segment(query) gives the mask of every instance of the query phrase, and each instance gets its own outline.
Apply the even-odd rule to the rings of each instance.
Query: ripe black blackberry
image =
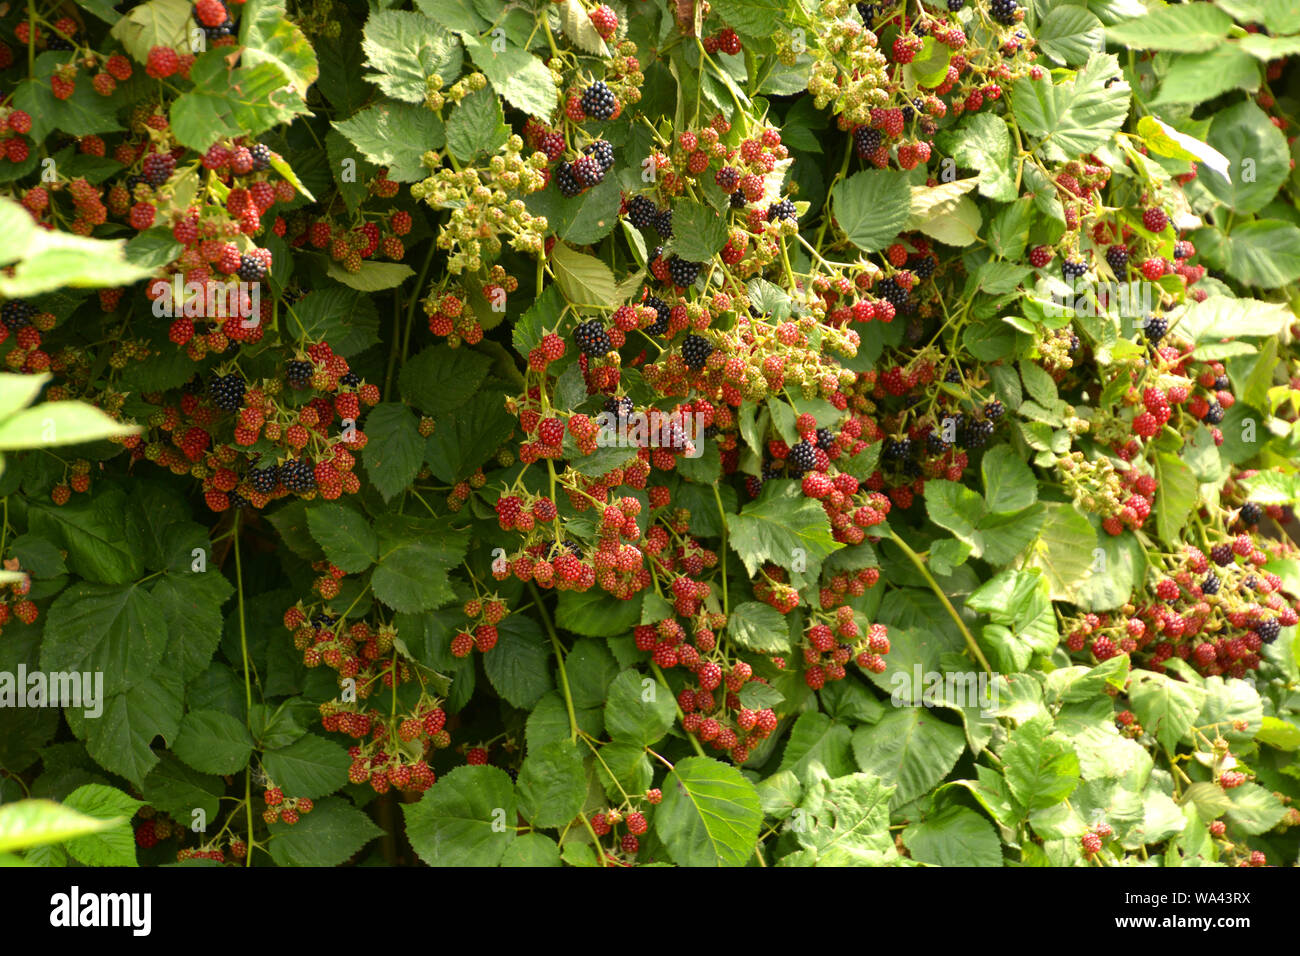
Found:
[[[1229,390],[1231,387],[1230,379],[1225,375],[1221,375],[1216,378],[1213,388],[1217,391],[1224,390]]]
[[[60,35],[51,33],[47,42],[47,49],[51,51],[69,51],[75,49],[75,45],[71,38],[65,38]]]
[[[127,177],[125,185],[126,185],[128,192],[133,193],[136,186],[146,182],[145,178],[141,175],[137,174],[132,174]]]
[[[361,378],[355,372],[349,371],[340,376],[339,380],[339,384],[343,386],[355,388],[361,384]]]
[[[908,438],[896,439],[886,439],[882,447],[881,455],[884,460],[891,461],[901,460],[908,457],[911,453],[912,443]]]
[[[613,116],[616,105],[616,100],[611,90],[603,81],[597,80],[585,90],[580,99],[580,105],[583,111],[588,117],[598,120],[608,120]]]
[[[621,422],[630,419],[636,409],[633,400],[628,396],[615,397],[611,396],[604,401],[603,410],[613,415]]]
[[[957,366],[951,366],[944,375],[944,382],[951,384],[959,384],[961,381],[961,372]]]
[[[280,480],[288,491],[302,493],[314,489],[316,485],[314,470],[309,462],[301,458],[291,459],[280,466]]]
[[[253,171],[262,171],[268,169],[271,163],[271,151],[265,144],[259,143],[255,143],[250,148],[250,152],[253,162]]]
[[[787,460],[788,465],[801,472],[807,472],[813,470],[816,464],[815,446],[806,441],[800,441],[791,447]]]
[[[1068,258],[1062,262],[1062,271],[1063,275],[1066,280],[1073,280],[1081,277],[1087,272],[1087,267],[1086,263],[1079,259],[1073,258]]]
[[[1129,259],[1129,251],[1126,245],[1118,244],[1107,247],[1105,255],[1106,262],[1114,273],[1121,278],[1126,275],[1126,269]]]
[[[578,325],[574,332],[574,340],[580,351],[592,358],[602,357],[612,350],[613,346],[607,331],[599,320],[590,320]]]
[[[992,422],[975,420],[969,423],[964,431],[964,446],[969,449],[978,449],[984,447],[996,429]]]
[[[936,431],[932,431],[927,435],[926,442],[927,451],[932,455],[940,455],[945,453],[952,447],[950,443],[944,440],[940,434]]]
[[[1270,644],[1277,640],[1280,633],[1280,623],[1275,619],[1267,619],[1259,623],[1255,629],[1261,640],[1266,644]]]
[[[238,373],[233,372],[226,375],[218,376],[209,383],[209,394],[214,404],[220,409],[226,411],[235,411],[242,405],[246,388],[246,383]]]
[[[693,369],[702,369],[715,347],[702,337],[694,334],[688,334],[683,341],[681,349],[682,358],[687,367]]]
[[[854,148],[857,155],[860,159],[867,159],[882,146],[882,135],[880,131],[869,126],[862,125],[855,128],[853,135]]]
[[[729,199],[729,206],[733,209],[742,209],[746,207],[747,201],[743,190],[737,189],[730,194]]]
[[[1215,595],[1220,590],[1221,582],[1218,576],[1211,570],[1203,580],[1201,584],[1201,589],[1204,595]]]
[[[11,299],[0,306],[0,320],[12,331],[30,325],[32,317],[37,314],[36,308],[25,300],[21,299]]]
[[[1254,526],[1259,524],[1263,516],[1263,510],[1259,504],[1252,502],[1247,502],[1240,508],[1240,518],[1243,523],[1248,526]]]
[[[231,491],[227,493],[228,503],[228,508],[236,510],[247,507],[250,503],[244,496],[237,491]]]
[[[668,329],[671,310],[665,301],[655,296],[649,296],[642,305],[656,309],[656,321],[646,329],[647,333],[653,335],[663,335]]]
[[[261,258],[250,254],[243,254],[241,258],[237,273],[240,278],[247,282],[259,282],[265,277],[267,272],[265,263]]]
[[[1005,411],[1005,407],[1000,401],[995,399],[985,404],[983,411],[986,418],[992,421],[996,421],[1004,415]]]
[[[279,469],[275,465],[267,468],[250,470],[249,475],[250,481],[254,489],[259,493],[268,494],[273,493],[279,481]]]
[[[555,180],[561,195],[567,198],[572,198],[580,194],[584,188],[572,164],[565,162],[557,166],[555,172]]]
[[[613,146],[606,140],[597,140],[584,147],[584,153],[595,160],[603,173],[611,169],[615,161]]]
[[[910,291],[900,286],[892,277],[884,280],[875,287],[877,296],[890,302],[896,309],[900,309],[907,305],[910,299]]]
[[[653,225],[656,217],[656,209],[654,203],[646,196],[635,196],[628,202],[627,211],[628,220],[635,228],[646,229]]]
[[[1143,328],[1144,335],[1151,344],[1158,344],[1165,335],[1168,329],[1168,325],[1167,320],[1162,317],[1149,316]]]
[[[673,234],[673,216],[671,208],[666,208],[657,211],[654,217],[653,224],[661,238],[666,240],[671,238]]]
[[[337,621],[337,617],[323,612],[319,612],[311,616],[310,621],[311,625],[318,629],[323,629],[331,627]]]
[[[1216,401],[1210,403],[1204,419],[1205,422],[1212,425],[1218,425],[1223,421],[1225,413],[1223,407]]]
[[[927,255],[923,256],[910,256],[907,263],[907,268],[915,274],[919,280],[924,280],[928,279],[934,274],[936,267],[936,259],[932,256]]]
[[[771,461],[763,462],[761,470],[761,480],[765,482],[775,478],[780,477],[781,473],[777,468],[775,463]]]
[[[767,221],[772,222],[784,219],[797,222],[797,212],[794,202],[788,199],[784,199],[776,203],[771,204],[767,211]]]
[[[1234,554],[1229,544],[1220,544],[1215,546],[1211,549],[1210,558],[1217,566],[1225,566],[1233,562],[1234,558]]]
[[[669,269],[670,277],[674,285],[685,288],[690,286],[697,280],[701,267],[701,263],[682,259],[675,255],[669,261]]]
[[[834,444],[835,440],[834,436],[830,429],[823,427],[816,429],[817,447],[828,452]]]
[[[965,0],[947,0],[947,7],[949,11],[955,13],[960,11],[964,6]]]
[[[228,17],[224,22],[216,26],[211,27],[204,25],[195,15],[195,19],[198,23],[207,40],[214,40],[226,36],[232,35],[234,31],[234,25],[233,20]]]
[[[1068,347],[1068,353],[1072,356],[1078,352],[1081,344],[1081,342],[1076,332],[1070,331],[1070,341]]]
[[[996,21],[1004,25],[1013,25],[1016,21],[1016,14],[1020,5],[1014,0],[991,0],[989,7],[990,16]]]
[[[293,388],[303,388],[309,384],[314,373],[314,367],[311,362],[300,360],[290,360],[285,367],[285,375],[287,383]]]
[[[857,10],[863,22],[867,27],[871,27],[877,12],[877,4],[859,2],[855,4]]]

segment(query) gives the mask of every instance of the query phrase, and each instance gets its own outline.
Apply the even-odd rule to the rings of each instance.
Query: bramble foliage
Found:
[[[1300,215],[1291,141],[1300,19],[1286,3],[1003,0],[879,3],[754,0],[420,0],[400,5],[314,0],[37,0],[0,14],[0,498],[0,863],[320,865],[373,862],[443,865],[1295,865],[1300,814],[1300,555],[1288,536],[1300,487]]]

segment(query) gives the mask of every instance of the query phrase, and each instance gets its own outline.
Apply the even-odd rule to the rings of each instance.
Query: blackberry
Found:
[[[605,173],[596,159],[586,154],[577,158],[572,165],[572,169],[575,176],[584,188],[593,187],[603,181]]]
[[[770,223],[784,219],[797,222],[797,212],[794,202],[788,199],[784,199],[769,206],[767,213],[767,219]]]
[[[669,269],[670,277],[674,285],[685,288],[694,284],[701,268],[701,263],[682,259],[675,255],[669,261]]]
[[[911,478],[919,477],[922,473],[921,464],[913,458],[904,459],[902,466],[902,471],[905,476]]]
[[[688,334],[683,341],[681,349],[682,358],[687,367],[698,370],[702,368],[715,348],[703,337],[693,334]]]
[[[717,437],[721,432],[721,428],[716,424],[711,424],[704,427],[703,434],[704,439],[711,440]]]
[[[128,192],[134,193],[136,186],[146,182],[144,176],[137,174],[131,174],[126,178],[125,183]]]
[[[250,254],[243,254],[236,274],[246,282],[259,282],[265,277],[267,272],[265,263],[262,259]]]
[[[645,229],[654,224],[656,213],[655,205],[650,199],[644,196],[635,196],[628,202],[627,211],[628,220],[635,228]]]
[[[267,468],[250,470],[249,475],[250,481],[254,489],[259,493],[268,494],[273,493],[279,481],[279,469],[275,465]]]
[[[511,767],[507,768],[504,768],[507,774],[510,776],[512,783],[517,783],[519,772],[518,768]]]
[[[1105,255],[1106,262],[1117,276],[1122,277],[1126,274],[1126,269],[1129,259],[1129,251],[1126,245],[1113,245],[1107,248]]]
[[[587,116],[597,120],[608,120],[613,116],[616,105],[616,100],[611,90],[603,81],[597,80],[585,90],[580,99],[580,105],[583,111]]]
[[[1258,525],[1264,515],[1261,506],[1253,502],[1247,502],[1240,508],[1240,518],[1243,523],[1248,526],[1253,526]]]
[[[764,463],[761,470],[761,480],[765,482],[772,479],[779,477],[781,473],[776,467],[775,463],[770,461]]]
[[[1068,353],[1072,355],[1076,354],[1079,350],[1081,343],[1077,334],[1072,331],[1069,333],[1070,337],[1070,341],[1068,347]]]
[[[671,207],[656,211],[653,222],[654,227],[659,234],[661,238],[666,240],[672,237],[673,233],[673,216]]]
[[[1210,403],[1204,419],[1205,422],[1212,425],[1218,425],[1223,421],[1225,412],[1222,406],[1216,401]]]
[[[234,411],[241,407],[244,398],[246,383],[240,375],[232,372],[226,375],[216,377],[209,383],[209,394],[214,404],[223,411]]]
[[[910,292],[901,286],[892,278],[888,278],[879,283],[876,288],[876,292],[879,297],[889,301],[897,310],[907,305],[910,299]]]
[[[987,403],[984,407],[984,416],[991,421],[996,421],[1004,415],[1005,411],[1005,407],[1000,401],[995,399]]]
[[[937,431],[931,431],[927,436],[926,440],[927,448],[931,455],[941,455],[947,452],[952,447],[950,443],[944,440]]]
[[[800,472],[807,472],[813,470],[816,464],[815,446],[806,441],[800,441],[791,447],[787,460],[788,466],[793,468]]]
[[[1168,321],[1161,317],[1149,316],[1143,328],[1144,335],[1148,341],[1154,345],[1160,342],[1165,335],[1168,329]]]
[[[572,164],[565,162],[558,165],[555,172],[555,180],[561,195],[567,198],[572,198],[580,194],[584,188]]]
[[[207,26],[200,23],[200,27],[207,39],[214,40],[226,36],[232,35],[234,31],[234,22],[228,17],[225,22],[214,27]]]
[[[1217,575],[1211,571],[1201,583],[1201,589],[1204,595],[1215,595],[1220,590],[1221,582]]]
[[[1246,577],[1243,583],[1246,588],[1253,591],[1258,591],[1260,587],[1260,580],[1253,575]]]
[[[314,367],[311,362],[300,360],[290,360],[285,367],[285,374],[286,380],[291,387],[298,388],[306,387],[310,382],[314,373]]]
[[[950,12],[956,13],[963,9],[965,0],[947,0],[947,7]]]
[[[166,183],[174,171],[176,164],[175,160],[170,153],[153,153],[145,157],[142,166],[142,172],[145,182],[152,186],[156,187]]]
[[[729,199],[729,205],[731,209],[744,209],[747,205],[747,200],[743,190],[737,189],[730,194]]]
[[[339,385],[355,388],[361,384],[361,378],[355,372],[349,371],[340,376],[339,381]]]
[[[0,306],[0,320],[12,331],[30,325],[32,317],[36,315],[37,311],[35,307],[23,299],[11,299]]]
[[[1221,544],[1213,547],[1210,554],[1211,559],[1217,566],[1225,566],[1233,562],[1234,556],[1231,546],[1228,544]]]
[[[859,2],[855,4],[857,10],[864,24],[870,28],[877,13],[877,4]]]
[[[670,309],[666,302],[656,296],[650,296],[645,300],[644,305],[655,309],[657,317],[654,323],[646,329],[647,334],[656,335],[663,335],[669,328]]]
[[[914,256],[909,258],[907,265],[909,270],[913,272],[919,280],[925,280],[930,278],[934,274],[936,267],[936,261],[934,257],[928,256]]]
[[[330,627],[337,622],[337,617],[323,612],[318,612],[309,619],[312,626],[318,629],[325,629]]]
[[[987,421],[972,421],[967,426],[964,433],[965,440],[964,444],[967,449],[978,449],[984,447],[988,439],[993,435],[995,428],[994,423]]]
[[[615,158],[612,144],[604,140],[597,140],[584,147],[584,153],[596,161],[602,173],[606,172],[614,166]]]
[[[612,396],[604,401],[603,410],[615,416],[618,421],[625,422],[634,414],[635,408],[633,400],[627,396],[616,397]]]
[[[598,320],[590,320],[578,325],[574,332],[574,340],[580,351],[592,358],[604,357],[613,347],[607,331]]]
[[[889,439],[884,442],[881,453],[882,458],[886,460],[901,460],[910,456],[912,447],[911,439]]]
[[[830,429],[822,427],[816,430],[817,447],[828,452],[834,444],[835,439],[833,434]]]
[[[944,382],[951,384],[959,384],[961,381],[961,371],[955,366],[949,368],[944,377]]]
[[[1276,640],[1280,633],[1280,623],[1275,619],[1269,619],[1260,622],[1255,629],[1262,642],[1266,644],[1271,644]]]
[[[292,492],[302,493],[313,490],[316,485],[314,470],[311,464],[305,460],[300,458],[291,459],[280,466],[280,479],[286,489]]]
[[[1191,243],[1181,240],[1175,242],[1173,249],[1173,257],[1178,260],[1189,258],[1192,254],[1193,248]]]
[[[1065,279],[1070,280],[1076,279],[1081,277],[1086,273],[1087,269],[1086,263],[1081,260],[1072,258],[1067,258],[1062,265],[1062,272]]]
[[[856,128],[853,134],[854,149],[859,159],[867,159],[882,146],[882,136],[879,130],[863,125]]]
[[[183,394],[194,395],[198,395],[202,394],[205,388],[202,378],[196,374],[180,388]]]
[[[227,492],[228,502],[228,508],[236,510],[247,507],[250,503],[244,496],[237,491],[233,491]]]
[[[253,171],[262,171],[268,169],[271,164],[271,151],[265,144],[257,143],[250,147],[250,152],[253,162]]]
[[[1213,388],[1217,391],[1229,390],[1231,386],[1230,379],[1225,375],[1220,375],[1215,380]]]
[[[1013,25],[1016,21],[1016,14],[1020,5],[1014,0],[991,0],[989,7],[989,14],[996,21],[1004,25]]]
[[[65,38],[56,34],[49,37],[47,44],[47,49],[51,51],[65,51],[74,50],[75,46],[71,39]]]

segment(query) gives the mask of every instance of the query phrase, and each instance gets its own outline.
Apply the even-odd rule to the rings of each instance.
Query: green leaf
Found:
[[[459,42],[438,23],[421,13],[395,10],[376,10],[366,19],[362,46],[366,59],[366,65],[377,72],[368,74],[366,78],[377,85],[383,93],[395,99],[414,104],[424,104],[428,90],[427,79],[436,74],[448,85],[454,82],[460,74],[463,57]]]
[[[145,777],[141,793],[146,803],[179,820],[189,820],[193,809],[202,809],[209,820],[215,820],[220,810],[220,797],[225,791],[225,782],[219,777],[200,773],[192,769],[170,753],[163,753],[157,766]]]
[[[1165,50],[1186,53],[1199,53],[1212,50],[1222,45],[1232,25],[1232,20],[1227,14],[1209,4],[1186,4],[1175,6],[1159,6],[1147,10],[1143,16],[1117,23],[1107,29],[1108,38],[1113,42],[1136,49]]]
[[[1024,723],[1013,731],[1002,753],[1002,758],[1007,782],[1013,795],[1020,804],[1031,810],[1048,808],[1065,800],[1079,784],[1079,762],[1072,747],[1060,737],[1054,734],[1051,719],[1045,716],[1038,716]]]
[[[1084,63],[1092,53],[1104,50],[1105,40],[1105,29],[1099,19],[1083,7],[1070,5],[1059,5],[1053,7],[1034,32],[1037,45],[1055,62],[1068,65],[1078,65]]]
[[[751,577],[769,560],[782,568],[795,568],[801,560],[807,578],[815,579],[823,560],[841,546],[832,536],[826,514],[819,503],[802,495],[799,483],[792,481],[769,481],[763,488],[758,498],[743,508],[739,514],[727,514],[727,523],[731,547],[738,553]]]
[[[1074,76],[1058,84],[1026,78],[1015,81],[1010,92],[1013,111],[1023,130],[1040,138],[1039,148],[1047,158],[1063,161],[1096,150],[1121,126],[1128,112],[1130,89],[1113,54],[1094,53]]]
[[[65,808],[111,824],[104,829],[67,839],[65,846],[71,856],[89,866],[136,866],[135,839],[130,820],[143,804],[117,789],[97,784],[87,784],[77,788],[62,802]]]
[[[841,776],[855,771],[850,740],[851,730],[848,724],[834,721],[825,714],[813,711],[800,714],[793,725],[778,770],[792,772],[802,782],[808,782],[813,766],[820,766],[833,776]]]
[[[122,491],[113,490],[91,496],[89,501],[72,502],[61,507],[38,505],[32,507],[29,518],[31,531],[56,542],[68,552],[67,565],[74,573],[91,581],[113,584],[124,584],[139,577],[143,571],[141,556],[128,540],[125,521],[126,497]]]
[[[520,615],[512,615],[498,625],[499,636],[497,645],[483,656],[484,669],[492,685],[503,698],[513,705],[522,709],[530,709],[554,687],[550,674],[551,648],[537,623],[531,618]]]
[[[561,195],[557,186],[552,185],[525,198],[525,204],[530,214],[544,216],[550,229],[558,238],[578,245],[594,243],[610,233],[619,219],[622,197],[621,185],[617,177],[607,176],[598,185],[583,192],[580,196],[568,198]],[[556,287],[551,285],[547,287],[547,294]],[[553,316],[549,323],[555,324]]]
[[[725,246],[728,239],[728,219],[710,206],[694,202],[682,201],[674,206],[672,248],[681,258],[692,261],[708,261]]]
[[[290,308],[289,325],[296,329],[300,323],[304,336],[310,340],[327,340],[335,352],[346,357],[351,357],[378,343],[379,317],[373,300],[359,291],[327,283],[307,294]]]
[[[101,718],[90,721],[86,741],[87,751],[104,768],[140,786],[147,775],[158,763],[158,756],[150,749],[154,737],[173,738],[179,727],[183,713],[182,697],[184,689],[177,676],[169,674],[164,668],[156,677],[138,683],[125,693],[110,695]],[[65,711],[65,716],[71,721],[77,712]]]
[[[911,192],[905,172],[889,170],[866,170],[854,174],[836,185],[831,193],[835,218],[851,242],[864,252],[876,252],[891,244],[906,222],[910,213]]]
[[[447,519],[420,519],[394,515],[383,515],[375,520],[375,529],[379,539],[378,567],[373,572],[371,583],[376,598],[398,612],[409,613],[435,609],[454,599],[455,595],[448,582],[448,572],[463,560],[469,543],[469,533],[451,527]]]
[[[515,835],[515,793],[509,777],[503,770],[488,766],[460,766],[445,776],[415,804],[402,804],[408,839],[421,860],[431,866],[495,866],[500,863]]]
[[[802,817],[798,825],[789,826],[800,846],[800,850],[781,859],[780,866],[878,866],[898,863],[898,854],[889,831],[891,797],[895,789],[885,784],[880,778],[867,773],[855,773],[831,779],[823,773],[808,785],[801,807]]]
[[[427,151],[441,149],[447,141],[443,123],[436,114],[424,107],[395,101],[383,101],[357,112],[347,119],[333,122],[333,126],[349,140],[363,156],[377,165],[388,167],[388,178],[398,182],[412,182],[425,178],[429,171],[421,159]]]
[[[1198,485],[1195,476],[1188,465],[1171,452],[1157,452],[1155,459],[1155,474],[1158,488],[1155,508],[1156,530],[1162,540],[1173,547],[1179,542],[1188,517],[1199,500]]]
[[[253,748],[253,742],[244,724],[228,714],[212,710],[194,710],[185,716],[172,747],[175,754],[191,767],[203,773],[222,775],[232,774],[246,767]]]
[[[598,589],[592,589],[587,591],[564,591],[559,594],[556,615],[556,624],[566,630],[588,637],[612,637],[628,633],[632,627],[640,622],[641,604],[636,600],[622,600]]]
[[[262,757],[263,766],[271,780],[289,796],[315,799],[328,795],[346,784],[348,771],[351,761],[345,748],[336,742],[309,732],[287,746],[265,752]]]
[[[470,0],[417,0],[416,5],[419,10],[448,29],[459,33],[468,32],[476,34],[483,32],[491,24],[475,8],[476,4]]]
[[[966,117],[958,128],[940,134],[938,142],[950,154],[959,166],[977,171],[979,178],[978,190],[983,195],[1002,202],[1014,200],[1017,196],[1015,173],[1016,164],[1010,134],[1005,121],[988,113],[975,113]]]
[[[1181,104],[1199,104],[1235,89],[1256,90],[1260,84],[1261,74],[1258,60],[1233,43],[1223,43],[1208,52],[1177,56],[1162,80],[1158,95],[1149,105],[1156,106],[1174,103]]]
[[[1155,735],[1163,747],[1172,752],[1177,744],[1190,729],[1205,700],[1205,691],[1201,688],[1154,672],[1142,670],[1135,673],[1130,681],[1129,696],[1133,711],[1146,731]]]
[[[0,211],[5,229],[0,247],[0,260],[7,264],[17,262],[12,274],[0,275],[0,294],[9,298],[28,297],[66,287],[106,287],[126,285],[148,276],[152,271],[127,261],[125,243],[121,240],[105,240],[83,237],[62,231],[35,228],[29,215],[10,199],[1,198]]]
[[[985,817],[965,807],[950,806],[903,830],[902,838],[913,859],[938,866],[963,866],[1002,867],[1001,843],[994,828]]]
[[[1232,805],[1225,813],[1234,826],[1249,834],[1259,834],[1267,832],[1277,825],[1286,814],[1287,809],[1272,792],[1256,784],[1248,782],[1226,792]]]
[[[1017,512],[1037,502],[1037,482],[1032,470],[1019,454],[1009,445],[1000,445],[987,452],[981,464],[987,507],[990,512]]]
[[[340,865],[356,854],[368,843],[383,832],[367,815],[342,798],[330,797],[316,804],[311,812],[301,815],[297,823],[291,825],[278,822],[270,825],[271,838],[269,851],[276,864],[283,867],[332,867]]]
[[[373,564],[377,556],[378,542],[377,537],[365,518],[352,508],[341,504],[326,502],[309,506],[307,510],[307,521],[312,535],[321,545],[329,561],[347,573],[360,573]]]
[[[749,601],[732,608],[728,619],[727,630],[729,638],[741,646],[760,653],[777,654],[788,654],[791,650],[788,620],[767,603]]]
[[[267,60],[233,67],[222,49],[217,48],[200,55],[189,72],[193,87],[174,101],[169,112],[172,131],[179,142],[202,153],[223,137],[259,134],[279,124],[289,122],[297,115],[308,111],[303,98],[286,79],[280,66]]]
[[[753,38],[768,38],[777,32],[777,28],[786,24],[786,7],[778,0],[716,0],[711,5],[711,10],[724,22],[742,36]]]
[[[1053,502],[1045,505],[1045,516],[1037,536],[1030,545],[1024,567],[1042,569],[1049,584],[1051,599],[1074,601],[1092,573],[1093,557],[1091,547],[1080,547],[1080,541],[1090,545],[1096,541],[1095,531],[1085,516],[1071,505]]]
[[[926,707],[902,707],[888,713],[874,726],[859,726],[852,735],[853,753],[860,769],[878,777],[883,784],[895,786],[891,806],[901,806],[930,790],[950,772],[966,748],[965,735],[960,727],[945,723]]]
[[[1241,299],[1217,295],[1188,305],[1178,325],[1179,334],[1188,338],[1198,347],[1227,338],[1277,336],[1292,320],[1291,313],[1284,304],[1245,298]]]
[[[77,401],[44,402],[17,412],[0,422],[0,451],[85,443],[93,440],[136,434],[139,429],[133,426],[122,425],[96,407]]]
[[[128,262],[145,269],[157,269],[170,263],[177,258],[184,248],[182,244],[173,238],[171,227],[159,225],[139,233],[128,241],[125,246],[125,254]]]
[[[509,846],[500,863],[501,867],[558,867],[563,865],[559,849],[554,840],[542,834],[531,832],[519,835]]]
[[[1209,145],[1166,124],[1155,117],[1147,115],[1139,120],[1137,129],[1150,151],[1160,155],[1199,163],[1215,171],[1221,178],[1228,179],[1231,175],[1230,162],[1227,157]]]
[[[396,288],[415,273],[411,267],[401,263],[367,261],[363,262],[359,271],[351,272],[338,263],[331,261],[326,268],[327,275],[332,279],[352,289],[363,292],[373,292]]]
[[[506,411],[504,393],[484,388],[462,405],[436,418],[434,433],[425,442],[425,457],[433,474],[441,480],[452,483],[471,476],[513,433],[517,420]]]
[[[507,103],[528,115],[548,119],[558,103],[559,92],[550,71],[538,57],[511,43],[500,44],[492,40],[485,42],[469,34],[462,34],[461,39],[475,64],[487,77],[495,89]]]
[[[552,262],[559,287],[570,303],[580,306],[612,310],[618,305],[617,283],[608,265],[593,256],[577,252],[562,242],[557,242],[552,251]]]
[[[509,135],[499,99],[492,89],[486,87],[468,95],[454,107],[446,124],[446,136],[447,146],[451,153],[463,162],[470,162],[479,154],[494,155],[506,141]]]
[[[361,453],[368,476],[385,501],[389,501],[413,482],[424,460],[425,440],[419,433],[417,420],[411,409],[401,403],[387,402],[375,406],[366,417],[365,430],[368,441]]]
[[[663,799],[653,816],[655,832],[674,861],[681,866],[742,866],[754,854],[763,816],[758,795],[752,783],[745,779],[737,768],[706,757],[689,757],[677,762],[662,784]]]
[[[439,344],[427,348],[406,362],[399,377],[399,386],[404,399],[430,415],[441,415],[458,408],[473,396],[488,373],[492,363],[490,358],[469,348],[452,348]]]
[[[110,32],[140,64],[147,64],[149,50],[154,46],[165,46],[188,52],[188,30],[191,17],[191,7],[187,0],[149,0],[129,10],[117,23]]]
[[[644,677],[633,668],[621,672],[610,685],[604,713],[606,729],[615,741],[623,741],[640,746],[651,746],[664,737],[672,726],[676,718],[676,706],[671,690],[649,677]]]
[[[1268,289],[1278,288],[1300,277],[1300,227],[1274,218],[1236,224],[1230,234],[1206,229],[1194,234],[1206,261],[1221,267],[1232,277],[1244,283]]]
[[[925,499],[927,512],[931,521],[955,534],[958,538],[972,545],[977,545],[976,524],[986,514],[984,500],[973,491],[958,483],[940,479],[927,483]]]
[[[287,15],[285,0],[249,0],[241,12],[239,39],[241,47],[241,62],[248,67],[267,62],[276,67],[300,97],[305,98],[309,87],[316,81],[320,71],[312,45],[303,32]]]
[[[1267,114],[1248,99],[1216,113],[1211,123],[1207,139],[1208,145],[1222,153],[1228,159],[1231,172],[1230,177],[1208,176],[1198,181],[1221,203],[1241,213],[1257,212],[1271,200],[1290,173],[1290,156],[1285,136],[1270,120]]]
[[[41,650],[40,665],[45,671],[103,673],[104,693],[111,695],[127,690],[150,677],[163,659],[167,638],[166,622],[161,611],[138,585],[121,586],[80,583],[67,589],[49,608]]]
[[[0,805],[0,854],[71,840],[108,829],[113,825],[109,820],[91,816],[49,800],[41,799],[27,799]]]
[[[517,782],[520,812],[535,827],[561,827],[575,819],[583,807],[587,792],[587,783],[582,754],[574,743],[564,740],[551,743],[527,755],[521,767]]]

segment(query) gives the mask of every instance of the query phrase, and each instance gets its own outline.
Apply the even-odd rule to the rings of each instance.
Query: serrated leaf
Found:
[[[732,608],[727,622],[727,632],[730,639],[745,648],[762,653],[790,654],[789,624],[784,616],[774,608],[762,602],[749,601]]]
[[[413,104],[424,104],[428,91],[427,78],[436,74],[448,85],[456,80],[461,70],[462,56],[459,42],[438,23],[421,13],[395,10],[376,10],[366,20],[362,48],[366,56],[366,65],[377,72],[368,75],[367,79],[374,83],[388,96]]]
[[[610,685],[604,713],[606,729],[614,740],[641,746],[652,746],[666,734],[676,720],[676,705],[670,689],[648,677],[644,677],[633,668],[621,672]]]
[[[243,723],[228,714],[211,710],[195,710],[187,714],[172,745],[174,752],[188,765],[201,772],[221,775],[234,773],[246,766],[254,744]]]
[[[344,863],[372,840],[383,833],[367,815],[342,798],[330,797],[316,804],[310,813],[302,814],[296,824],[275,823],[270,825],[272,837],[269,847],[271,858],[281,867],[332,867]]]
[[[552,252],[552,262],[559,287],[570,303],[588,309],[600,309],[611,310],[617,307],[617,284],[614,276],[608,265],[593,256],[578,252],[562,242],[557,242]]]
[[[342,504],[325,502],[307,507],[307,522],[313,538],[321,545],[331,563],[348,573],[360,573],[373,564],[377,556],[378,540],[368,521],[355,510]]]
[[[501,861],[515,835],[516,796],[510,778],[502,769],[488,766],[460,766],[445,776],[416,804],[402,804],[408,839],[421,860],[431,866],[495,866]]]
[[[388,167],[388,178],[398,182],[413,182],[428,175],[428,169],[421,160],[427,151],[441,149],[446,142],[446,130],[436,114],[424,107],[395,101],[383,101],[359,111],[345,120],[337,120],[333,124],[366,158],[377,165]]]
[[[368,441],[361,453],[369,479],[387,502],[409,486],[416,476],[424,459],[425,439],[419,434],[417,419],[411,409],[400,403],[389,402],[377,405],[369,412],[365,422],[365,431]]]
[[[1013,111],[1022,129],[1040,138],[1039,149],[1049,158],[1063,161],[1098,149],[1121,126],[1128,112],[1130,91],[1115,56],[1095,52],[1074,76],[1058,84],[1026,78],[1015,82],[1010,92]]]
[[[900,806],[931,789],[950,772],[966,747],[965,735],[960,727],[940,721],[935,713],[924,707],[903,707],[888,713],[875,725],[857,727],[852,736],[853,753],[860,769],[878,777],[882,783],[896,786],[891,805]]]
[[[704,757],[689,757],[677,762],[662,785],[663,801],[652,816],[655,832],[674,861],[681,866],[742,866],[754,853],[763,815],[756,789],[735,767]]]
[[[804,497],[796,481],[771,481],[766,484],[757,499],[744,507],[739,514],[727,514],[727,524],[731,546],[742,559],[748,572],[753,576],[768,561],[792,570],[801,567],[797,572],[815,579],[824,559],[842,545],[832,537],[826,513],[815,500]]]
[[[876,252],[888,246],[903,228],[910,214],[911,193],[905,173],[891,170],[868,170],[856,173],[836,185],[831,194],[835,219],[850,241],[864,252]]]

